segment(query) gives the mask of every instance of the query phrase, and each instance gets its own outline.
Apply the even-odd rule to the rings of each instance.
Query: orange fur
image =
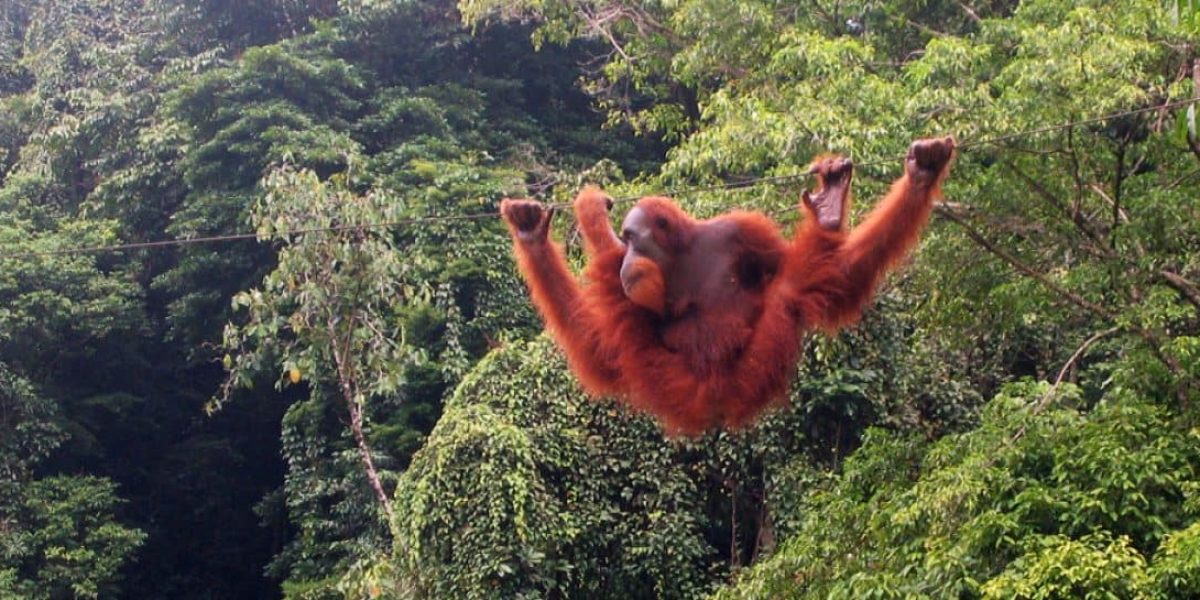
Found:
[[[530,287],[532,298],[586,391],[594,395],[615,395],[636,409],[656,415],[669,434],[696,434],[715,426],[741,427],[784,397],[802,346],[802,332],[814,329],[831,331],[856,321],[883,274],[910,251],[927,221],[953,151],[953,139],[926,141],[919,157],[939,169],[933,178],[904,175],[858,228],[829,230],[818,226],[811,207],[801,206],[807,216],[790,241],[782,236],[773,220],[759,213],[735,212],[706,221],[694,220],[666,198],[645,198],[638,207],[669,221],[672,239],[665,247],[689,243],[703,230],[732,231],[738,269],[746,257],[752,283],[734,281],[718,290],[720,298],[687,297],[689,310],[654,310],[667,302],[662,272],[648,260],[658,279],[643,289],[640,280],[632,300],[626,294],[619,275],[626,248],[612,231],[607,212],[608,197],[595,187],[584,188],[574,206],[590,260],[584,274],[589,284],[582,286],[570,275],[560,249],[546,241],[534,243],[517,239],[514,246],[519,265]]]
[[[638,276],[637,284],[625,293],[633,303],[649,310],[658,315],[663,315],[665,308],[666,289],[662,272],[658,265],[648,258],[638,258],[633,261],[632,272]]]

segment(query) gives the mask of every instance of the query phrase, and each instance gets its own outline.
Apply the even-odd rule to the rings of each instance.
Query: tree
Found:
[[[1009,386],[984,408],[980,428],[929,444],[907,434],[874,430],[840,475],[820,475],[798,461],[794,468],[806,473],[807,489],[798,489],[800,526],[775,556],[744,574],[737,584],[714,596],[727,599],[783,596],[805,598],[903,597],[1066,598],[1115,596],[1128,598],[1177,597],[1172,591],[1194,585],[1184,555],[1194,511],[1191,501],[1200,457],[1185,418],[1146,399],[1116,392],[1092,413],[1081,412],[1078,388],[1027,383]]]
[[[142,2],[17,0],[0,9],[0,106],[0,235],[5,243],[0,291],[0,360],[31,381],[55,407],[53,420],[71,434],[27,482],[72,472],[101,475],[120,485],[120,518],[146,531],[145,552],[122,588],[130,595],[269,593],[259,571],[271,552],[279,552],[271,568],[291,592],[340,574],[358,559],[386,546],[388,532],[362,476],[359,446],[341,425],[345,404],[337,387],[288,386],[281,395],[264,386],[209,420],[199,410],[220,380],[219,354],[212,353],[235,293],[253,286],[275,267],[275,245],[254,243],[150,248],[93,254],[66,252],[69,248],[241,232],[263,194],[262,177],[284,162],[329,176],[353,170],[341,191],[358,197],[373,188],[406,202],[393,208],[397,218],[480,214],[527,175],[541,185],[562,178],[563,165],[581,169],[609,155],[625,166],[656,162],[655,152],[616,133],[596,142],[596,118],[576,84],[574,52],[532,55],[523,27],[500,27],[471,38],[450,2]],[[508,265],[506,244],[491,220],[437,222],[392,233],[392,244],[404,252],[407,282],[425,296],[388,315],[388,331],[404,330],[427,354],[395,368],[404,385],[372,402],[362,415],[367,446],[381,449],[381,480],[404,465],[437,419],[444,392],[507,332],[531,329],[534,321]],[[253,500],[276,488],[259,506],[270,533],[254,530]],[[101,501],[108,483],[98,480],[88,486]],[[271,426],[284,418],[283,437]]]
[[[797,480],[790,472],[795,463],[837,466],[857,445],[861,430],[874,422],[907,428],[973,409],[972,396],[952,389],[930,390],[945,373],[921,361],[924,352],[909,345],[904,320],[888,309],[869,315],[861,329],[835,338],[811,340],[789,408],[777,410],[748,431],[714,433],[695,440],[666,440],[656,423],[619,405],[587,399],[573,382],[560,352],[546,339],[509,343],[483,360],[457,387],[440,421],[399,482],[396,493],[398,542],[390,569],[365,582],[361,594],[369,595],[370,584],[424,597],[462,597],[562,595],[566,597],[695,597],[712,588],[727,573],[772,553],[777,543],[794,533],[802,513],[794,512]]]
[[[460,385],[427,443],[401,478],[397,491],[395,575],[386,586],[412,586],[420,597],[459,597],[463,598],[560,596],[687,598],[702,592],[712,584],[713,553],[704,540],[700,490],[685,464],[676,460],[682,449],[664,443],[654,423],[613,406],[588,401],[572,384],[559,354],[547,340],[514,344],[488,356]]]
[[[405,267],[386,227],[397,205],[378,193],[358,197],[319,180],[312,172],[275,171],[264,183],[268,191],[256,210],[255,224],[261,239],[283,241],[275,270],[264,279],[263,288],[236,295],[234,305],[247,307],[250,316],[246,325],[226,328],[226,347],[237,355],[227,355],[226,364],[231,373],[220,398],[228,401],[236,384],[250,384],[255,370],[278,364],[279,384],[298,384],[306,375],[316,388],[326,386],[339,396],[349,418],[349,428],[359,452],[366,478],[386,518],[392,519],[392,507],[366,437],[365,410],[372,398],[395,393],[402,384],[404,368],[417,358],[417,351],[406,344],[404,331],[395,329],[394,313],[423,290],[405,286]]]
[[[55,404],[36,393],[31,384],[0,363],[0,596],[7,598],[96,598],[116,594],[120,589],[121,569],[129,563],[145,538],[144,532],[120,524],[115,513],[122,501],[116,494],[116,486],[108,479],[84,476],[35,477],[35,470],[67,437],[59,425],[60,417]]]
[[[146,538],[143,532],[120,525],[115,519],[114,511],[120,503],[113,482],[102,478],[57,476],[28,482],[23,485],[14,503],[0,507],[0,518],[5,524],[0,546],[6,568],[0,569],[0,595],[15,598],[46,599],[67,597],[96,598],[111,596],[119,591],[120,570]]]

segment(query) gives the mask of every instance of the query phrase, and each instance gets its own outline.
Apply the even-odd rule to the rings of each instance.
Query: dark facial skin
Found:
[[[666,249],[669,237],[668,224],[662,219],[655,219],[645,210],[636,206],[627,215],[622,226],[621,240],[626,244],[626,252],[621,268],[620,277],[627,296],[634,297],[633,289],[642,280],[644,273],[634,268],[635,259],[646,258],[657,264],[664,276],[669,273],[673,262],[671,254]]]
[[[622,238],[626,245],[626,253],[621,272],[621,280],[628,296],[632,297],[631,289],[639,283],[638,273],[630,267],[637,258],[648,258],[660,267],[666,283],[665,316],[679,318],[694,310],[704,311],[712,307],[743,308],[752,313],[758,308],[747,301],[745,290],[759,288],[771,274],[775,265],[763,265],[750,261],[740,253],[737,241],[737,225],[730,221],[719,220],[696,222],[662,214],[660,206],[639,206],[628,212],[622,226]],[[676,230],[685,227],[686,231]]]

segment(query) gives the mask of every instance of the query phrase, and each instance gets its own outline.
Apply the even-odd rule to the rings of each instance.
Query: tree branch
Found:
[[[1052,386],[1056,388],[1060,385],[1070,368],[1082,357],[1089,347],[1101,339],[1118,333],[1122,329],[1118,325],[1095,334],[1083,342],[1066,362],[1060,371]]]
[[[1186,135],[1188,146],[1191,151],[1196,157],[1200,161],[1200,144],[1194,139],[1190,133]]]
[[[1115,251],[1117,242],[1117,233],[1121,223],[1122,210],[1121,205],[1124,182],[1126,178],[1126,167],[1125,162],[1128,140],[1128,135],[1126,138],[1120,141],[1115,154],[1115,172],[1113,185],[1112,204],[1112,215],[1109,236],[1110,247]]]
[[[1193,59],[1192,68],[1193,92],[1193,97],[1200,98],[1200,60]],[[1200,159],[1200,145],[1194,137],[1190,127],[1186,135],[1185,135],[1189,148],[1199,161]],[[1193,112],[1195,109],[1195,104],[1189,107]]]
[[[947,218],[961,227],[974,242],[1002,260],[1018,271],[1034,279],[1067,301],[1096,315],[1111,321],[1116,319],[1116,313],[1102,306],[1092,302],[1052,281],[1042,273],[1024,263],[1011,254],[1001,249],[986,238],[962,217],[949,210],[944,209],[939,206],[936,213]]]
[[[1069,370],[1084,354],[1088,348],[1101,339],[1115,334],[1122,330],[1120,326],[1115,326],[1093,335],[1083,342],[1066,362],[1059,372],[1050,390],[1045,393],[1033,410],[1036,412],[1040,412],[1054,395]]]
[[[1104,244],[1099,234],[1093,231],[1080,211],[1069,207],[1034,178],[1030,176],[1013,164],[1006,161],[1002,165],[1019,178],[1035,192],[1053,206],[1059,209],[1061,213],[1069,218],[1076,227],[1092,244],[1096,248],[1106,256],[1111,256],[1111,249]]]
[[[910,19],[905,19],[906,24],[932,37],[939,38],[945,38],[949,36],[945,33],[937,30],[929,26]]]
[[[964,2],[958,0],[957,4],[964,12],[971,21],[977,24],[983,23],[981,18],[977,12]]]
[[[340,348],[335,323],[331,320],[327,325],[339,381],[339,387],[351,418],[351,429],[369,482],[388,519],[389,526],[394,520],[394,514],[390,499],[387,495],[373,460],[373,456],[364,432],[363,408],[357,400],[358,392],[354,384],[355,379],[349,368],[347,352]],[[353,337],[353,320],[352,316],[347,338]]]
[[[1167,285],[1181,294],[1187,300],[1200,310],[1200,290],[1195,283],[1176,273],[1163,269],[1158,274],[1165,280]]]
[[[1105,307],[1092,302],[1054,282],[1044,275],[1007,252],[999,248],[985,237],[962,217],[939,207],[936,213],[959,225],[973,241],[1020,272],[1034,279],[1067,301],[1109,321],[1119,322],[1117,313]],[[1163,343],[1162,335],[1152,330],[1132,324],[1121,327],[1137,334],[1146,342],[1152,353],[1177,377],[1183,377],[1184,371],[1178,360],[1162,351]],[[1181,387],[1178,393],[1181,403],[1186,402],[1186,389]]]

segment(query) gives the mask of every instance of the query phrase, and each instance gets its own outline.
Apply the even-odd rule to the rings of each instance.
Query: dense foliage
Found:
[[[1200,11],[1183,0],[714,1],[282,0],[11,0],[0,3],[0,598],[200,597],[627,598],[1187,598],[1200,595],[1200,308],[1200,138],[1195,108],[1173,105],[1200,90]],[[515,272],[495,205],[508,194],[564,201],[584,182],[599,182],[620,197],[673,190],[700,217],[747,206],[793,223],[800,177],[741,187],[720,185],[802,174],[812,155],[833,150],[855,157],[860,213],[895,176],[912,138],[950,132],[965,142],[920,253],[883,290],[863,324],[834,337],[810,335],[789,404],[750,429],[676,441],[615,403],[586,400],[539,326]],[[580,256],[569,219],[559,219],[555,234]]]
[[[1115,394],[1085,413],[1076,387],[1054,390],[1045,384],[1012,384],[983,408],[980,426],[969,432],[947,436],[932,444],[912,435],[874,430],[838,476],[816,473],[803,463],[791,466],[808,486],[801,499],[802,522],[776,555],[745,575],[738,586],[716,594],[718,598],[800,597],[807,598],[979,597],[984,598],[1183,598],[1195,593],[1195,564],[1184,566],[1175,558],[1195,535],[1195,493],[1200,487],[1200,430],[1184,427],[1168,412],[1141,397]]]

